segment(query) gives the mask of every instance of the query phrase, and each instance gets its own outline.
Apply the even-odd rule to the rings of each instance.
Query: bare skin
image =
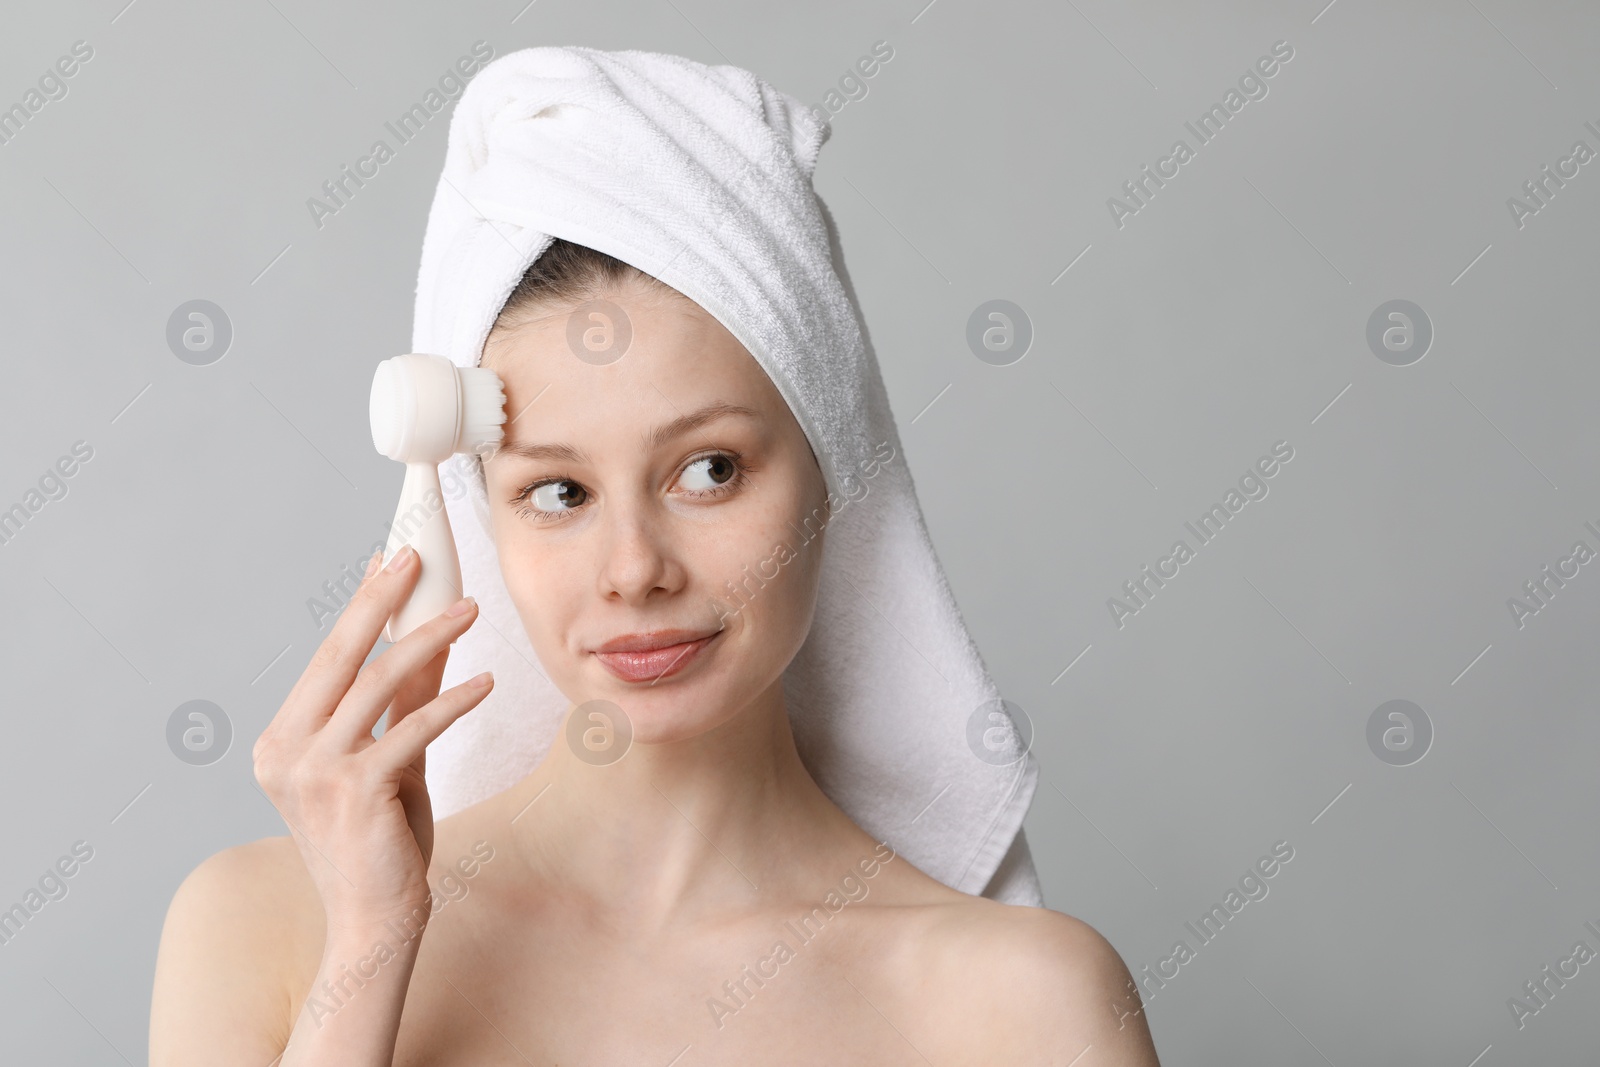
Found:
[[[634,739],[623,758],[601,764],[559,738],[540,765],[513,787],[434,824],[421,775],[424,746],[493,689],[438,688],[450,643],[476,621],[476,608],[429,623],[362,668],[386,618],[416,582],[416,564],[370,575],[256,747],[257,775],[293,832],[219,852],[189,875],[170,908],[158,959],[151,1031],[151,1067],[304,1065],[601,1064],[996,1064],[1158,1067],[1145,1019],[1123,960],[1091,926],[1055,911],[1004,905],[949,889],[864,832],[822,792],[798,758],[780,678],[809,631],[824,552],[803,551],[752,601],[734,612],[716,608],[724,584],[822,501],[822,478],[798,424],[749,352],[695,304],[628,282],[601,295],[626,309],[633,347],[612,364],[578,359],[566,348],[566,309],[496,332],[485,358],[507,384],[507,446],[564,443],[586,453],[581,459],[499,453],[485,467],[501,569],[542,668],[575,704],[602,698],[624,708]],[[718,632],[686,668],[648,683],[620,680],[592,651],[614,635],[672,627]],[[720,402],[755,414],[721,414],[647,447],[639,435]],[[369,732],[387,709],[390,727],[376,742]]]

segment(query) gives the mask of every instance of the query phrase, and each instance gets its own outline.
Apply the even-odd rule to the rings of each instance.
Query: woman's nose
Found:
[[[597,569],[599,594],[606,598],[615,597],[632,604],[642,603],[658,590],[668,594],[682,587],[687,574],[671,544],[666,517],[650,513],[648,507],[629,502],[615,507],[601,519],[603,528],[597,542],[601,556]]]

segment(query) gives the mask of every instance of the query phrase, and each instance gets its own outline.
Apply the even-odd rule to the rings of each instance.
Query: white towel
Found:
[[[508,54],[487,65],[467,87],[452,114],[445,163],[428,218],[416,295],[413,351],[443,354],[462,367],[477,366],[488,332],[515,282],[556,236],[591,247],[633,265],[696,301],[752,352],[786,400],[819,458],[838,509],[826,527],[819,599],[808,639],[784,675],[784,691],[800,756],[820,786],[856,823],[929,875],[958,890],[1011,903],[1043,905],[1021,824],[1036,788],[1037,764],[1000,708],[999,694],[963,621],[928,535],[881,376],[812,177],[819,149],[832,131],[825,118],[743,69],[650,52],[537,46]],[[447,465],[469,488],[445,497],[462,561],[464,590],[480,601],[480,620],[455,645],[442,684],[451,686],[487,668],[496,674],[495,692],[430,746],[426,776],[439,818],[495,794],[526,776],[544,756],[571,704],[538,666],[499,571],[477,457],[458,455]]]

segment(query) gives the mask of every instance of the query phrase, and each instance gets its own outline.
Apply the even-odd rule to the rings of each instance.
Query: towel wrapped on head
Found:
[[[1021,824],[1036,786],[1038,765],[1012,723],[965,625],[928,535],[875,355],[871,352],[826,211],[811,184],[818,153],[832,130],[819,114],[745,70],[666,54],[571,47],[526,48],[494,60],[467,86],[451,118],[445,164],[430,209],[416,293],[413,351],[441,353],[462,367],[478,366],[489,330],[522,274],[557,237],[602,251],[647,273],[699,304],[750,351],[787,402],[821,465],[832,503],[813,628],[784,675],[784,691],[799,754],[822,790],[862,828],[953,889],[1014,903],[1043,905]],[[496,691],[430,746],[426,778],[439,818],[511,787],[543,759],[571,703],[540,670],[499,570],[482,477],[474,456],[452,459],[467,488],[445,498],[461,558],[464,590],[480,602],[480,621],[454,644],[443,682],[448,687],[487,669],[496,675]]]

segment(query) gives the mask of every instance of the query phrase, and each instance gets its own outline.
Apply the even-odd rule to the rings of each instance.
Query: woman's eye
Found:
[[[510,502],[519,515],[541,522],[558,522],[587,503],[590,495],[581,484],[569,478],[558,477],[524,487]],[[690,462],[680,475],[677,484],[692,498],[706,500],[721,497],[736,490],[743,482],[743,473],[753,469],[745,466],[739,453],[721,452],[701,457]]]
[[[528,495],[533,510],[556,513],[580,506],[586,497],[586,491],[572,481],[555,481],[534,487]]]
[[[681,480],[690,491],[713,490],[728,483],[737,473],[737,467],[729,456],[722,454],[716,454],[695,460],[686,467]]]

